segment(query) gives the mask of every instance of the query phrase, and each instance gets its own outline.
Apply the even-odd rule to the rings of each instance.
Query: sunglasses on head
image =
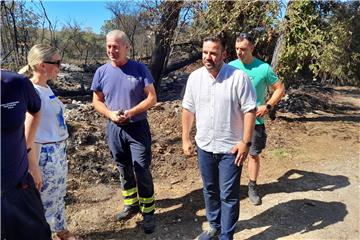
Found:
[[[61,66],[61,60],[56,60],[58,61],[44,61],[44,63],[56,65],[59,67]]]
[[[239,33],[237,37],[237,38],[243,40],[241,39],[245,39],[253,43],[254,41],[254,40],[253,36],[248,33],[246,33],[242,32],[244,33]]]

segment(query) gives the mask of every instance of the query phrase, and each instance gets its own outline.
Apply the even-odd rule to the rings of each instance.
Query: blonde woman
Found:
[[[80,239],[66,229],[65,205],[64,198],[66,194],[66,181],[68,169],[66,154],[66,140],[68,137],[68,130],[63,116],[64,110],[64,106],[60,100],[55,96],[48,84],[49,80],[57,78],[61,62],[60,56],[55,48],[44,44],[39,44],[31,47],[27,59],[29,63],[18,72],[21,73],[31,72],[31,81],[41,99],[41,120],[35,138],[35,148],[30,158],[30,162],[36,162],[39,164],[30,164],[29,171],[33,176],[36,186],[40,192],[42,201],[45,211],[45,217],[51,228],[53,235],[53,239],[60,240],[73,240]],[[25,125],[27,127],[30,116],[27,114]]]

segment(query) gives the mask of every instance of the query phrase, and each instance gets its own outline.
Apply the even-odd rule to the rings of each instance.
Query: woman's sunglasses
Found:
[[[44,61],[44,63],[56,65],[59,67],[61,66],[61,60],[56,60],[58,61]]]

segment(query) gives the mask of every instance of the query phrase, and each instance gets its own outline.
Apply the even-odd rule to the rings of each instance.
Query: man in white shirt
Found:
[[[195,152],[190,139],[190,132],[195,118],[197,131],[195,137],[199,166],[204,186],[203,190],[204,194],[206,213],[211,229],[200,234],[199,239],[233,239],[234,230],[239,216],[240,188],[240,179],[243,162],[246,158],[251,144],[250,140],[253,132],[255,122],[256,94],[247,75],[242,71],[226,64],[223,61],[226,55],[224,40],[217,36],[204,38],[202,58],[204,66],[191,73],[188,80],[182,105],[183,109],[182,121],[183,129],[182,137],[184,154],[191,155]]]

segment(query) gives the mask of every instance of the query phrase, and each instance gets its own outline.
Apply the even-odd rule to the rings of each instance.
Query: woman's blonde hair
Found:
[[[35,70],[36,66],[37,65],[44,62],[45,61],[51,61],[51,59],[54,55],[58,53],[57,49],[49,45],[45,44],[35,44],[30,50],[27,57],[27,65],[21,68],[18,72],[18,73],[23,74],[25,74],[31,71],[31,72]]]

